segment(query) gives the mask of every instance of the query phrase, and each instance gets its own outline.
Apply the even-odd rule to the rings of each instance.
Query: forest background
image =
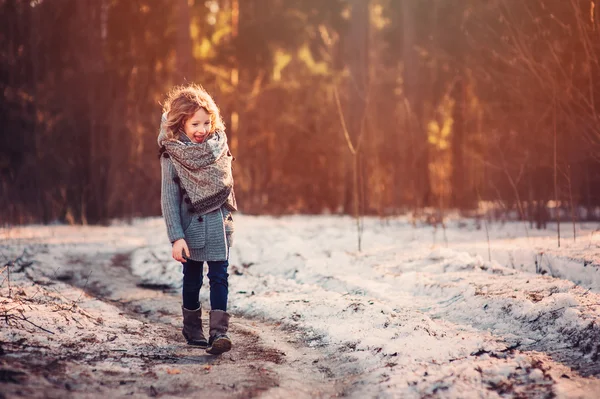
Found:
[[[160,169],[156,139],[164,95],[174,84],[199,83],[213,95],[224,117],[233,154],[237,196],[241,211],[247,214],[328,213],[391,215],[426,209],[457,209],[468,215],[491,208],[544,224],[545,219],[599,220],[600,197],[600,0],[28,0],[0,0],[0,223],[7,224],[66,222],[91,224],[160,214]]]

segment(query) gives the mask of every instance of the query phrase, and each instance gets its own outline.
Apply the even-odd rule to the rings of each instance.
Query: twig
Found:
[[[59,293],[55,287],[52,287],[52,291],[56,292],[61,297],[68,302],[72,302],[72,307],[75,307],[80,301],[83,294],[85,293],[85,289],[86,289],[89,282],[89,278],[94,270],[90,270],[86,278],[85,285],[81,288],[81,292],[79,296],[76,300],[72,300],[63,296],[60,292]],[[58,280],[56,273],[61,268],[59,268],[54,271],[54,278]]]
[[[367,110],[369,105],[371,92],[371,85],[368,86],[365,100],[364,111],[362,114],[358,136],[354,144],[346,124],[343,110],[337,87],[334,83],[333,90],[336,104],[342,128],[346,142],[352,156],[353,161],[353,188],[354,216],[356,220],[358,252],[362,251],[362,235],[363,223],[361,217],[362,213],[360,209],[359,187],[359,172],[360,160],[359,158],[361,146],[365,131],[365,127],[367,120]]]
[[[573,241],[576,242],[576,233],[575,208],[573,198],[572,190],[571,167],[569,164],[567,167],[568,173],[563,171],[562,171],[565,178],[568,184],[569,196],[569,201],[571,209],[571,218],[573,230]]]
[[[484,213],[484,216],[482,217],[484,225],[486,235],[487,243],[488,256],[488,260],[490,263],[492,259],[491,256],[491,247],[489,233],[487,221],[487,219]],[[478,200],[478,207],[479,207],[482,200],[481,197],[480,193],[478,188],[476,188]]]
[[[11,318],[25,321],[42,330],[46,332],[54,335],[55,333],[40,326],[32,322],[25,317],[26,316],[21,315],[21,317],[18,317],[14,314],[10,314],[12,315],[5,315],[6,319]]]
[[[488,260],[490,263],[492,259],[491,256],[491,246],[489,234],[487,221],[485,217],[483,219],[486,235],[487,242],[488,256]]]
[[[10,282],[10,266],[12,266],[12,264],[8,264],[6,265],[7,269],[7,277],[8,293],[8,297],[11,298],[12,296],[12,288]]]
[[[78,306],[78,302],[79,302],[84,292],[82,292],[77,300],[71,300],[67,298],[54,289],[53,290],[59,297],[67,302],[67,304],[63,304],[57,303],[54,304],[58,310],[62,310],[67,311],[73,313],[78,313],[94,321],[98,319],[93,316]]]
[[[560,230],[560,214],[558,189],[557,160],[557,129],[556,106],[556,88],[554,88],[553,93],[554,93],[553,100],[554,111],[553,114],[553,170],[554,186],[555,214],[557,226],[557,240],[558,246],[560,249],[560,241],[561,237]]]
[[[23,305],[20,303],[17,305],[19,306],[15,306],[8,309],[2,309],[2,312],[4,312],[4,315],[8,315],[8,312],[12,311],[14,309],[22,308]]]
[[[9,261],[5,263],[4,268],[0,273],[1,275],[6,269],[7,273],[7,277],[1,281],[3,282],[0,285],[0,286],[4,284],[4,281],[7,281],[8,291],[8,297],[10,298],[12,297],[11,274],[11,267],[14,267],[16,265],[20,265],[19,269],[13,271],[16,272],[20,272],[24,270],[24,268],[32,264],[34,262],[24,262],[23,259],[27,253],[27,249],[25,248],[20,256],[13,260],[9,260]]]

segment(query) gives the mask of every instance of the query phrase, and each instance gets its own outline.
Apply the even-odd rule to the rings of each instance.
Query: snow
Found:
[[[351,397],[407,397],[489,398],[524,395],[541,396],[550,391],[558,397],[596,397],[600,383],[592,374],[598,374],[600,327],[600,235],[595,224],[579,224],[575,242],[570,229],[564,226],[560,249],[557,245],[556,229],[532,230],[522,223],[488,224],[489,242],[480,221],[450,220],[445,230],[427,225],[414,226],[406,218],[365,218],[361,252],[357,250],[356,224],[352,218],[332,216],[260,217],[237,215],[235,244],[230,259],[230,309],[233,314],[273,323],[323,353],[336,368],[330,372],[348,383]],[[181,265],[172,259],[163,221],[155,218],[136,220],[129,224],[118,222],[109,227],[30,226],[1,230],[0,239],[16,243],[45,242],[77,244],[81,251],[132,251],[131,270],[145,282],[181,287]],[[203,290],[201,299],[208,307],[208,290]]]

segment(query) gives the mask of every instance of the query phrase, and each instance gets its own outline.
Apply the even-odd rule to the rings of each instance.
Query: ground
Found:
[[[0,283],[0,397],[192,397],[202,395],[219,398],[336,397],[541,397],[595,398],[600,390],[598,358],[600,354],[598,244],[595,226],[581,226],[579,241],[556,246],[553,231],[533,232],[519,224],[491,227],[486,236],[477,221],[457,221],[445,230],[427,225],[415,226],[404,220],[366,219],[360,252],[357,248],[352,219],[332,217],[298,217],[276,218],[240,216],[236,222],[236,240],[230,263],[230,310],[233,315],[230,333],[235,349],[218,357],[206,354],[203,350],[186,345],[180,331],[180,265],[169,259],[169,247],[161,219],[117,222],[105,227],[33,226],[7,228],[0,231]],[[209,306],[205,288],[201,298],[205,307]]]
[[[304,392],[309,397],[329,397],[335,393],[334,386],[310,383],[310,376],[301,372],[312,369],[320,375],[317,364],[320,356],[317,351],[302,347],[299,341],[272,325],[234,316],[230,334],[235,344],[235,350],[220,356],[207,355],[204,350],[186,345],[180,333],[180,299],[174,291],[165,287],[145,287],[129,270],[130,254],[124,253],[102,258],[99,254],[88,260],[80,254],[69,256],[62,264],[59,272],[53,276],[35,275],[33,264],[24,275],[29,281],[24,280],[14,272],[12,276],[11,296],[2,298],[3,313],[11,315],[3,329],[0,383],[2,397],[103,397],[135,396],[146,397],[191,397],[199,393],[206,393],[215,398],[256,397],[267,390],[275,394],[278,390]],[[279,377],[284,371],[287,379],[282,382]]]

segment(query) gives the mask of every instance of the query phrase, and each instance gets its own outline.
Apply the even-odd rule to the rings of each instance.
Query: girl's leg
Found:
[[[227,271],[228,265],[228,261],[208,261],[208,276],[210,283],[210,294],[211,310],[220,310],[225,311],[227,310],[228,290],[228,275]]]
[[[202,286],[203,272],[203,268],[204,262],[193,261],[188,259],[187,262],[183,263],[183,287],[182,291],[183,303],[183,308],[190,310],[195,310],[200,308],[199,293]]]

